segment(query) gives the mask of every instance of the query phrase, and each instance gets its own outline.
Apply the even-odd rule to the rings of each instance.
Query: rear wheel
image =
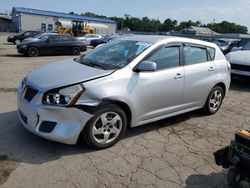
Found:
[[[219,86],[215,86],[210,92],[210,93],[203,108],[203,110],[207,115],[211,115],[216,113],[220,108],[225,95],[223,89]]]
[[[96,111],[94,113],[94,117],[90,119],[90,120],[86,125],[81,135],[85,141],[88,145],[97,149],[102,149],[110,147],[117,143],[119,139],[123,136],[126,130],[127,126],[127,120],[126,115],[122,109],[118,106],[116,105],[110,104],[101,107]]]
[[[81,50],[80,49],[80,48],[76,46],[77,47],[73,47],[72,50],[72,54],[75,55],[80,55]]]
[[[39,50],[35,47],[30,47],[27,52],[27,55],[31,57],[35,57],[39,55]]]

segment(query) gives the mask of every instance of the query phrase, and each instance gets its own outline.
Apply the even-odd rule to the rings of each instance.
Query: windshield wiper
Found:
[[[81,63],[87,65],[88,66],[95,67],[99,67],[105,70],[107,70],[106,67],[105,67],[102,65],[93,61],[89,60],[85,61],[81,61]]]
[[[103,65],[93,62],[88,62],[90,63],[86,63],[91,65],[94,66],[99,67],[105,70],[106,70],[106,66],[105,68]]]

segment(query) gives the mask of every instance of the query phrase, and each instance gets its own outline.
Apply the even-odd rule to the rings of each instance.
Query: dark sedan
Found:
[[[112,34],[114,35],[108,36],[108,35],[102,38],[98,39],[94,39],[90,41],[90,46],[93,46],[94,48],[99,45],[102,44],[104,44],[112,41],[118,38],[123,37],[121,36],[116,34]],[[129,36],[127,35],[122,35],[125,36]]]
[[[86,45],[85,45],[81,42],[75,39],[74,37],[62,35],[45,35],[45,37],[44,37],[39,40],[31,41],[22,43],[18,45],[17,44],[17,49],[18,53],[19,53],[33,57],[40,55],[45,55],[50,54],[54,55],[59,54],[68,54],[79,55],[82,51],[86,51],[87,49]]]
[[[18,45],[19,44],[25,39],[29,37],[33,37],[38,35],[44,32],[38,31],[26,31],[24,32],[13,36],[9,36],[7,39],[8,42],[11,42]]]

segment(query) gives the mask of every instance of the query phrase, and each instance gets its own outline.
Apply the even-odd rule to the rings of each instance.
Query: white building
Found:
[[[117,29],[117,25],[116,22],[110,19],[83,16],[79,15],[75,15],[64,13],[55,12],[51,11],[47,11],[34,9],[19,7],[13,7],[12,12],[12,22],[17,32],[28,30],[41,30],[46,32],[50,32],[55,30],[56,26],[55,23],[58,21],[66,22],[73,21],[84,21],[85,24],[96,29],[97,34],[110,34],[115,33]]]

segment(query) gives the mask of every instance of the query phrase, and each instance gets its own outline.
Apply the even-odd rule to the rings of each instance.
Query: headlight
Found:
[[[85,88],[79,84],[80,85],[76,85],[60,89],[48,91],[44,96],[43,99],[43,103],[51,105],[67,106],[71,106],[74,105],[77,100],[81,95],[84,92]]]

